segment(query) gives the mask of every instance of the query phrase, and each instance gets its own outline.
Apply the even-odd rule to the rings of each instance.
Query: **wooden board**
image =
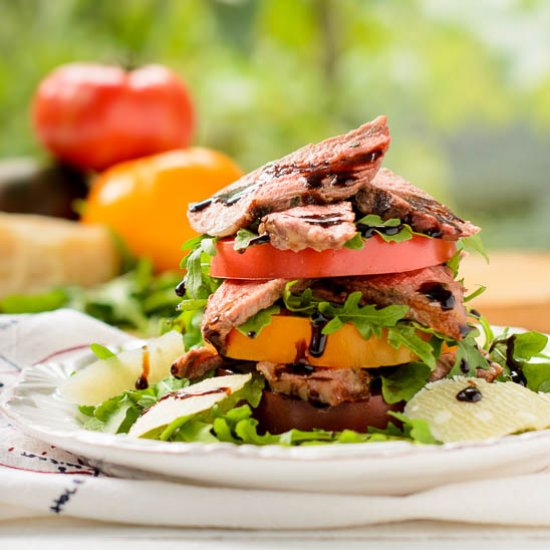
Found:
[[[461,265],[461,274],[465,280],[465,286],[471,291],[481,284],[487,287],[487,291],[470,303],[487,317],[492,324],[508,326],[517,326],[550,333],[550,253],[491,252],[489,265],[477,255],[465,258]]]

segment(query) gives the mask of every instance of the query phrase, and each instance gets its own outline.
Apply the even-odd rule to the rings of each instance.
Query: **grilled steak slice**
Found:
[[[270,306],[282,296],[287,280],[281,279],[274,279],[265,281],[246,281],[228,280],[224,281],[214,294],[209,297],[201,328],[204,339],[209,342],[223,355],[225,348],[226,337],[233,328],[240,325],[261,310]]]
[[[307,401],[333,406],[346,402],[354,402],[368,399],[369,393],[370,376],[367,371],[360,369],[349,369],[313,368],[306,365],[286,365],[262,361],[257,364],[257,369],[264,375],[272,391]]]
[[[441,265],[408,272],[383,275],[355,277],[344,277],[332,279],[319,280],[313,284],[314,295],[332,302],[341,303],[354,291],[360,291],[363,295],[362,303],[384,306],[395,304],[402,304],[410,306],[406,318],[414,320],[425,326],[429,326],[446,335],[458,340],[471,331],[467,324],[467,314],[463,304],[464,288],[459,282],[454,281],[450,269]]]
[[[177,378],[185,378],[193,380],[201,377],[211,370],[221,368],[224,364],[224,360],[214,351],[205,347],[200,347],[189,350],[175,361],[171,367],[171,374]]]
[[[313,205],[302,207],[298,207],[265,216],[259,227],[260,234],[268,233],[272,246],[279,249],[298,251],[309,248],[319,251],[330,249],[339,249],[356,234],[357,230],[354,223],[355,216],[350,202],[345,201],[329,205]]]
[[[377,174],[370,184],[361,188],[355,198],[358,209],[365,214],[377,214],[384,219],[399,218],[412,227],[415,231],[435,237],[453,241],[480,232],[478,227],[455,216],[451,211],[428,194],[414,186],[404,179],[384,167]]]
[[[341,201],[354,195],[374,177],[379,168],[390,141],[386,118],[382,116],[344,135],[334,137],[317,144],[308,145],[277,161],[272,162],[246,175],[207,200],[190,205],[188,215],[192,226],[196,231],[214,236],[228,236],[258,220],[268,213],[282,211],[293,207],[314,204],[326,204]]]

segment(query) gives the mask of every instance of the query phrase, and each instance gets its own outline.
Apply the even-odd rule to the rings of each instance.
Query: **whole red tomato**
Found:
[[[34,98],[33,109],[33,123],[39,139],[55,156],[77,167],[88,169],[101,170],[122,161],[169,150],[188,146],[194,129],[194,113],[189,93],[184,83],[174,72],[160,65],[150,65],[129,72],[119,67],[88,63],[76,63],[62,66],[50,73],[40,84]]]

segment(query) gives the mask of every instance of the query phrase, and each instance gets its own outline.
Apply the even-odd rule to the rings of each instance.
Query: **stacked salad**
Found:
[[[484,289],[480,288],[467,295],[458,274],[460,260],[467,250],[484,254],[476,225],[461,219],[435,199],[381,165],[390,142],[386,118],[382,116],[352,131],[301,149],[256,170],[206,200],[189,206],[189,220],[201,236],[187,243],[186,276],[175,290],[181,298],[179,318],[171,325],[175,330],[139,349],[113,356],[111,351],[96,346],[99,361],[70,378],[61,392],[80,407],[80,418],[87,428],[162,440],[294,445],[380,441],[403,439],[424,443],[482,439],[550,427],[550,363],[545,363],[546,336],[535,332],[494,335],[487,321],[467,303]]]

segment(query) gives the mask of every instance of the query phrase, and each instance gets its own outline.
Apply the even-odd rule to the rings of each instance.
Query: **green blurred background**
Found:
[[[199,128],[194,142],[227,151],[247,170],[301,146],[351,128],[382,113],[388,114],[393,140],[386,164],[485,227],[484,239],[490,247],[550,249],[550,3],[546,0],[485,0],[479,3],[454,0],[9,0],[0,0],[0,158],[42,153],[33,138],[29,121],[29,101],[40,79],[58,64],[82,59],[131,65],[159,62],[176,69],[190,85],[198,111]]]

